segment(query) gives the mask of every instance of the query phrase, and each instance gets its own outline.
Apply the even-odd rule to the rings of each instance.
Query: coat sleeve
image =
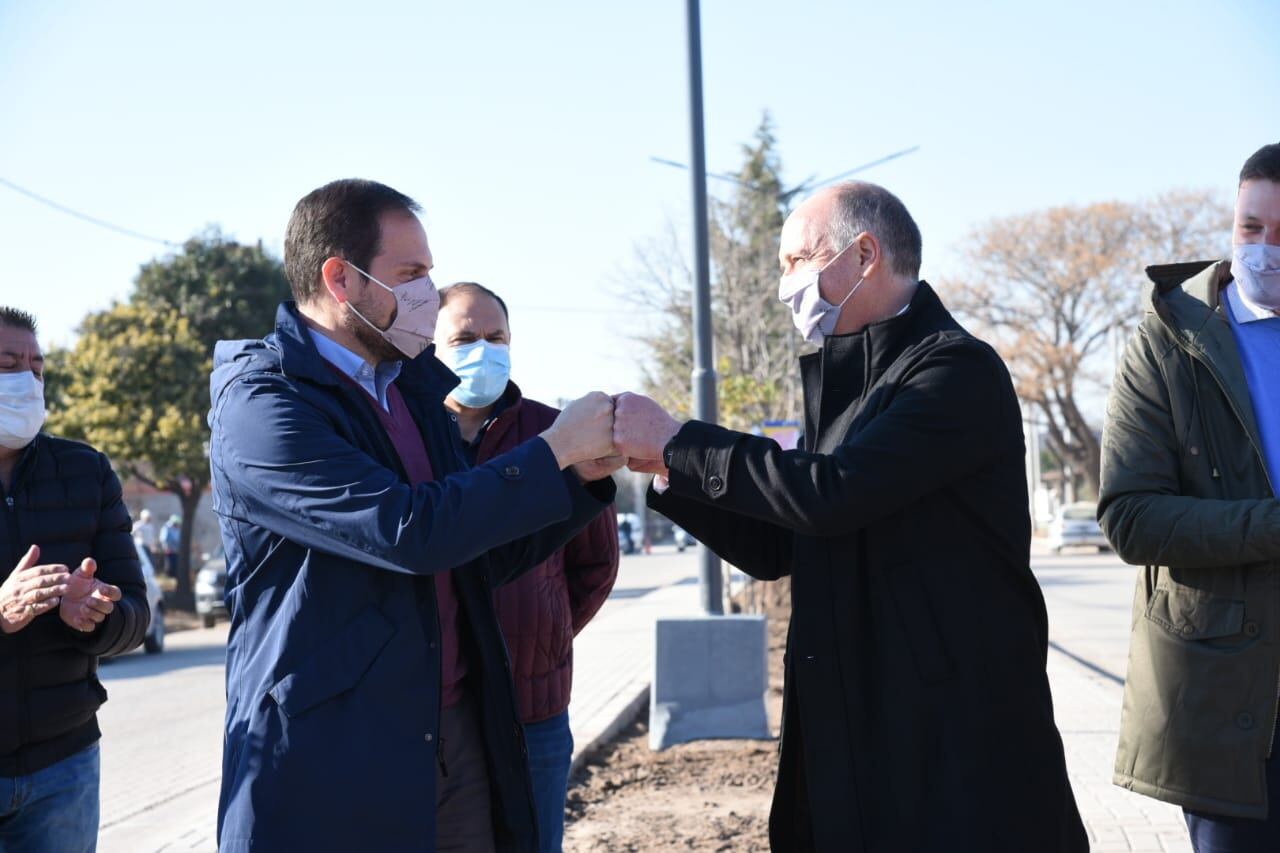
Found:
[[[562,474],[549,447],[539,438],[473,469],[412,487],[341,434],[327,414],[308,400],[283,376],[262,372],[236,378],[218,397],[210,417],[212,432],[210,453],[215,491],[215,508],[222,514],[263,528],[297,543],[389,571],[426,576],[460,566],[499,546],[507,545],[510,558],[520,566],[559,546],[605,505],[593,493]]]
[[[791,574],[794,535],[781,527],[744,516],[676,493],[670,488],[660,494],[651,486],[648,492],[647,505],[674,522],[724,560],[745,573],[759,580],[776,580]]]
[[[122,598],[103,622],[88,634],[66,627],[84,653],[95,656],[111,656],[129,651],[140,645],[149,626],[150,617],[145,584],[131,534],[130,516],[122,498],[121,485],[106,456],[99,453],[102,502],[91,554],[97,565],[96,578],[121,589]]]
[[[602,512],[564,547],[564,570],[568,588],[574,636],[582,630],[605,602],[616,581],[620,558],[616,514],[612,512]]]
[[[1146,330],[1140,329],[1131,340],[1109,397],[1103,438],[1099,519],[1104,532],[1120,557],[1130,564],[1191,568],[1229,567],[1275,559],[1280,556],[1280,501],[1273,499],[1219,500],[1180,495],[1179,453],[1168,386]]]
[[[608,513],[604,510],[613,503],[616,495],[616,483],[610,478],[583,485],[571,469],[563,472],[571,498],[571,509],[568,519],[551,525],[530,535],[489,551],[490,581],[495,586],[511,582],[545,562],[557,551],[563,548],[592,523]]]
[[[772,440],[694,421],[685,425],[674,440],[670,482],[675,495],[802,535],[824,537],[846,535],[902,509],[925,495],[946,487],[1003,455],[1023,453],[1020,415],[1007,371],[995,352],[978,340],[963,338],[940,343],[909,369],[898,384],[888,405],[857,433],[828,455],[800,450],[784,451]]]

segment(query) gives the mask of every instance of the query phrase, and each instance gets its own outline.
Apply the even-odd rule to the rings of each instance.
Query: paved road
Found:
[[[147,851],[213,851],[224,707],[224,665],[226,624],[216,628],[170,634],[164,653],[150,656],[139,651],[104,664],[99,671],[110,698],[100,713],[102,740],[102,825],[99,849],[107,853],[143,853]]]

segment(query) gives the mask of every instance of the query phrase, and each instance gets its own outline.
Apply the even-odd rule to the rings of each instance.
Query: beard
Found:
[[[374,357],[379,362],[391,362],[405,360],[405,355],[393,345],[386,340],[373,328],[352,311],[348,310],[342,313],[342,324],[345,330],[351,333]],[[364,315],[369,316],[366,311],[360,310]]]

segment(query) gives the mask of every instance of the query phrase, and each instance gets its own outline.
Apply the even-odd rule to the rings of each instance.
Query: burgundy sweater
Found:
[[[509,651],[522,722],[533,724],[563,712],[569,705],[572,681],[572,642],[606,600],[617,578],[619,555],[616,513],[609,507],[544,564],[495,591],[495,604]],[[504,409],[485,431],[479,447],[478,463],[483,463],[539,435],[553,423],[559,411],[535,401],[522,399],[518,388],[512,382],[503,399]]]
[[[387,387],[388,412],[370,394],[335,366],[333,371],[352,386],[360,389],[366,401],[375,412],[397,452],[411,485],[430,482],[435,478],[423,437],[394,382]],[[434,579],[441,637],[442,707],[451,707],[461,701],[464,695],[463,681],[467,667],[460,640],[460,615],[458,599],[454,590],[452,571],[435,574]]]

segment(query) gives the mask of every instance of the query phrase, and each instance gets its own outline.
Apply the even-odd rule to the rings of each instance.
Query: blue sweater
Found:
[[[1280,487],[1280,317],[1272,316],[1256,319],[1257,311],[1252,311],[1244,304],[1233,283],[1228,289],[1228,314],[1243,364],[1261,437],[1265,459],[1273,489]]]

